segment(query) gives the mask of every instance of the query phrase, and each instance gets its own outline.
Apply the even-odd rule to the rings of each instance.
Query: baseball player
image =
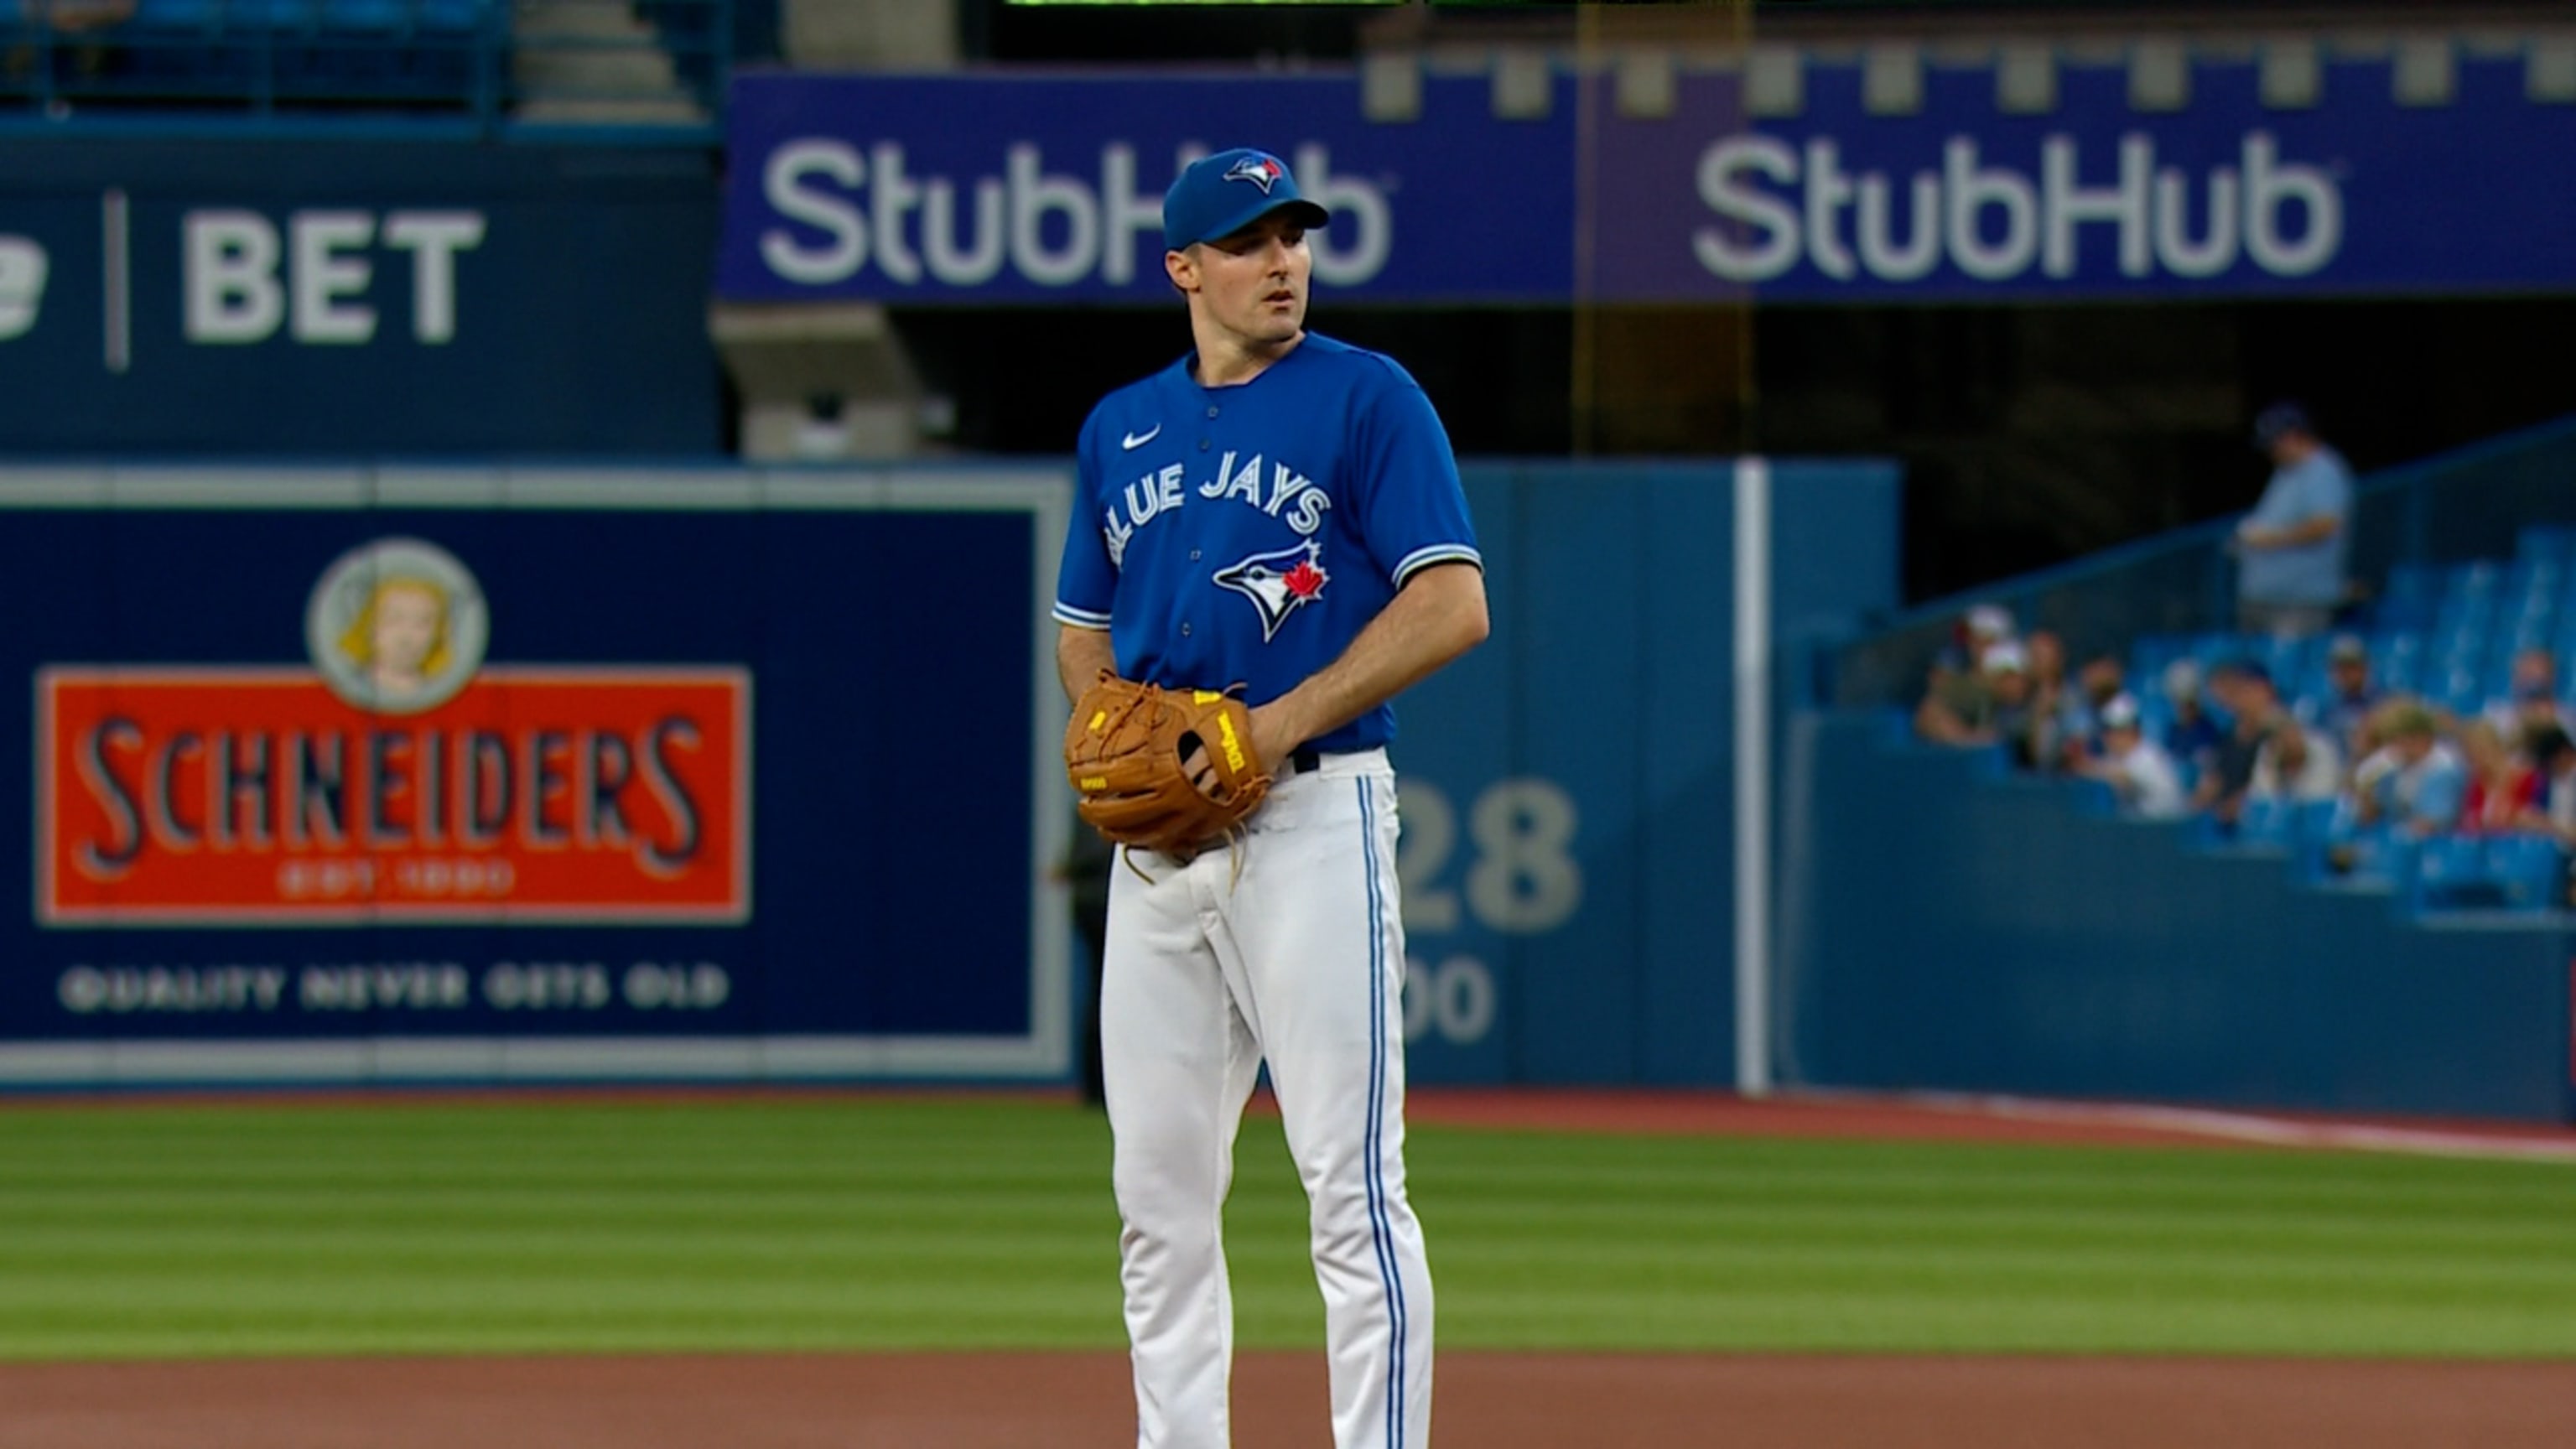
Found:
[[[1186,301],[1196,350],[1164,371],[1107,395],[1080,432],[1078,494],[1055,603],[1062,681],[1075,698],[1103,672],[1176,690],[1243,690],[1255,755],[1273,773],[1271,788],[1234,838],[1184,856],[1127,846],[1111,887],[1102,1023],[1125,1302],[1143,1449],[1224,1449],[1233,1321],[1220,1226],[1240,1116],[1265,1060],[1311,1211],[1312,1257],[1326,1309],[1333,1424],[1337,1449],[1421,1449],[1429,1440],[1433,1304],[1422,1233],[1407,1200],[1403,1151],[1402,979],[1390,698],[1484,639],[1488,626],[1482,568],[1446,434],[1421,387],[1393,360],[1304,330],[1311,260],[1305,233],[1329,222],[1274,155],[1237,148],[1187,166],[1164,198],[1165,271]]]

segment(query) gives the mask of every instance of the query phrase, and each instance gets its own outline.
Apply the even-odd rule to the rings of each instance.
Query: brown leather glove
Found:
[[[1178,691],[1123,680],[1105,671],[1077,703],[1067,727],[1064,756],[1081,817],[1110,840],[1185,857],[1230,831],[1262,802],[1272,778],[1253,746],[1248,710],[1236,695],[1212,691]],[[1191,778],[1196,759],[1203,752],[1216,780],[1211,792],[1202,790]]]

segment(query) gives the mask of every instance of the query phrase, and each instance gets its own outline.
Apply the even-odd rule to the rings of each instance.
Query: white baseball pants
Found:
[[[1221,1225],[1240,1117],[1266,1058],[1294,1160],[1310,1203],[1311,1250],[1325,1309],[1336,1449],[1428,1449],[1434,1305],[1421,1231],[1406,1198],[1403,1152],[1403,942],[1397,895],[1395,779],[1382,749],[1323,757],[1319,768],[1278,782],[1236,851],[1218,846],[1185,863],[1147,851],[1122,852],[1111,891],[1102,1014],[1107,1106],[1115,1140],[1114,1186],[1122,1218],[1121,1259],[1142,1449],[1227,1449],[1233,1329]]]

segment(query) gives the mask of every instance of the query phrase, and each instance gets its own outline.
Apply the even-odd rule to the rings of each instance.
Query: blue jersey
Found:
[[[1248,704],[1278,698],[1341,655],[1413,572],[1439,562],[1481,563],[1446,434],[1420,386],[1390,358],[1310,333],[1290,352],[1245,384],[1210,388],[1192,377],[1189,358],[1104,398],[1080,433],[1077,495],[1053,615],[1067,626],[1109,629],[1120,676],[1174,688],[1244,687]],[[1382,705],[1310,744],[1327,752],[1384,744],[1395,732],[1392,708]]]

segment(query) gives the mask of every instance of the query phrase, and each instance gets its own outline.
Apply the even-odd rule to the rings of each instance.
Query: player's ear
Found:
[[[1197,243],[1193,243],[1190,248],[1179,250],[1167,250],[1164,260],[1167,278],[1177,290],[1187,293],[1197,289],[1198,273]]]

